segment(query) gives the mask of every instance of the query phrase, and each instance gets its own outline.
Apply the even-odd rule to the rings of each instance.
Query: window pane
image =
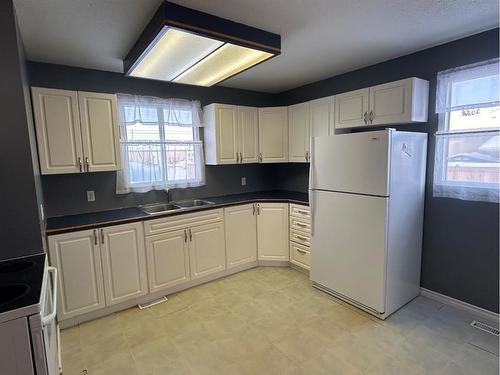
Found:
[[[153,144],[128,144],[126,147],[127,153],[130,183],[134,184],[156,182],[162,181],[161,155],[162,155],[161,145]]]
[[[178,126],[173,126],[169,125],[164,127],[164,132],[165,140],[175,142],[173,141],[184,142],[189,142],[194,140],[194,131],[192,127]]]
[[[127,141],[136,142],[155,142],[160,141],[160,135],[159,128],[157,124],[144,124],[137,122],[133,124],[126,125]]]
[[[488,76],[455,82],[452,83],[451,92],[451,107],[467,105],[473,105],[479,103],[485,103],[499,101],[499,75],[492,75]]]
[[[475,130],[496,128],[500,127],[500,106],[494,106],[496,107],[491,107],[459,110],[450,112],[449,123],[449,130],[452,131]]]
[[[496,183],[500,182],[500,136],[497,134],[482,134],[478,135],[471,135],[453,136],[443,139],[445,149],[446,161],[444,175],[444,179],[449,182],[488,183]]]
[[[194,145],[190,144],[178,144],[180,145],[170,144],[167,150],[167,172],[169,181],[181,181],[190,180],[195,177]]]

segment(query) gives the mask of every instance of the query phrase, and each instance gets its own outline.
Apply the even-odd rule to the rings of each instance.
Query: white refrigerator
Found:
[[[403,132],[387,129],[385,130],[316,137],[311,140],[312,153],[309,197],[312,216],[311,262],[310,276],[314,286],[354,305],[380,318],[384,319],[419,294],[423,221],[427,137],[425,133]]]

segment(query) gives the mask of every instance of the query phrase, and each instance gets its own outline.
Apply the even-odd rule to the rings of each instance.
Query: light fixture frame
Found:
[[[125,75],[130,76],[135,68],[154,46],[165,31],[165,27],[175,29],[227,43],[262,51],[272,54],[269,58],[231,75],[213,84],[218,84],[281,54],[281,36],[277,34],[232,21],[176,4],[168,1],[164,1],[143,31],[123,61]]]

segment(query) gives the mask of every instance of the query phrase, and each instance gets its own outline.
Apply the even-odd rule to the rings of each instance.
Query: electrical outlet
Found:
[[[246,178],[247,177],[242,177],[241,180],[241,184],[242,186],[246,186],[247,183]]]
[[[95,201],[95,191],[88,191],[86,192],[87,194],[87,200],[88,202],[92,202]]]

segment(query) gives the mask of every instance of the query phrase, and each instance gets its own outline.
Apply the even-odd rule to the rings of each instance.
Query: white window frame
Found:
[[[205,185],[205,170],[203,143],[200,138],[200,126],[189,126],[181,125],[184,127],[189,127],[193,133],[193,141],[170,141],[165,139],[165,130],[168,126],[164,120],[164,108],[155,103],[158,121],[157,123],[160,139],[159,141],[128,141],[126,127],[123,119],[120,119],[120,142],[122,162],[122,170],[118,171],[117,176],[117,194],[124,194],[134,192],[142,193],[154,190],[166,190],[174,188],[181,188],[201,186]],[[161,180],[157,181],[141,182],[133,182],[129,180],[128,170],[129,166],[128,153],[126,149],[127,145],[142,145],[159,145],[162,159],[161,164]],[[194,144],[195,166],[197,170],[197,177],[191,179],[177,180],[169,180],[167,169],[167,146],[178,145]],[[155,102],[168,101],[169,99],[150,98],[144,97],[145,100],[150,99]],[[119,108],[120,113],[122,108]]]
[[[441,110],[438,114],[438,132],[436,133],[434,170],[433,189],[433,196],[476,201],[499,202],[499,185],[495,183],[491,183],[464,181],[451,181],[446,179],[448,165],[446,161],[448,153],[448,140],[453,137],[462,136],[478,136],[490,134],[500,134],[500,128],[482,129],[474,130],[454,131],[450,130],[450,124],[451,110]],[[440,92],[444,89],[438,85],[436,99],[437,103],[442,99],[439,95],[446,95],[445,102],[448,103],[451,101],[451,81],[446,87],[446,92]],[[469,66],[472,69],[475,64]],[[440,103],[437,107],[444,104]],[[467,69],[467,66],[461,69]],[[483,106],[481,108],[489,108]]]

